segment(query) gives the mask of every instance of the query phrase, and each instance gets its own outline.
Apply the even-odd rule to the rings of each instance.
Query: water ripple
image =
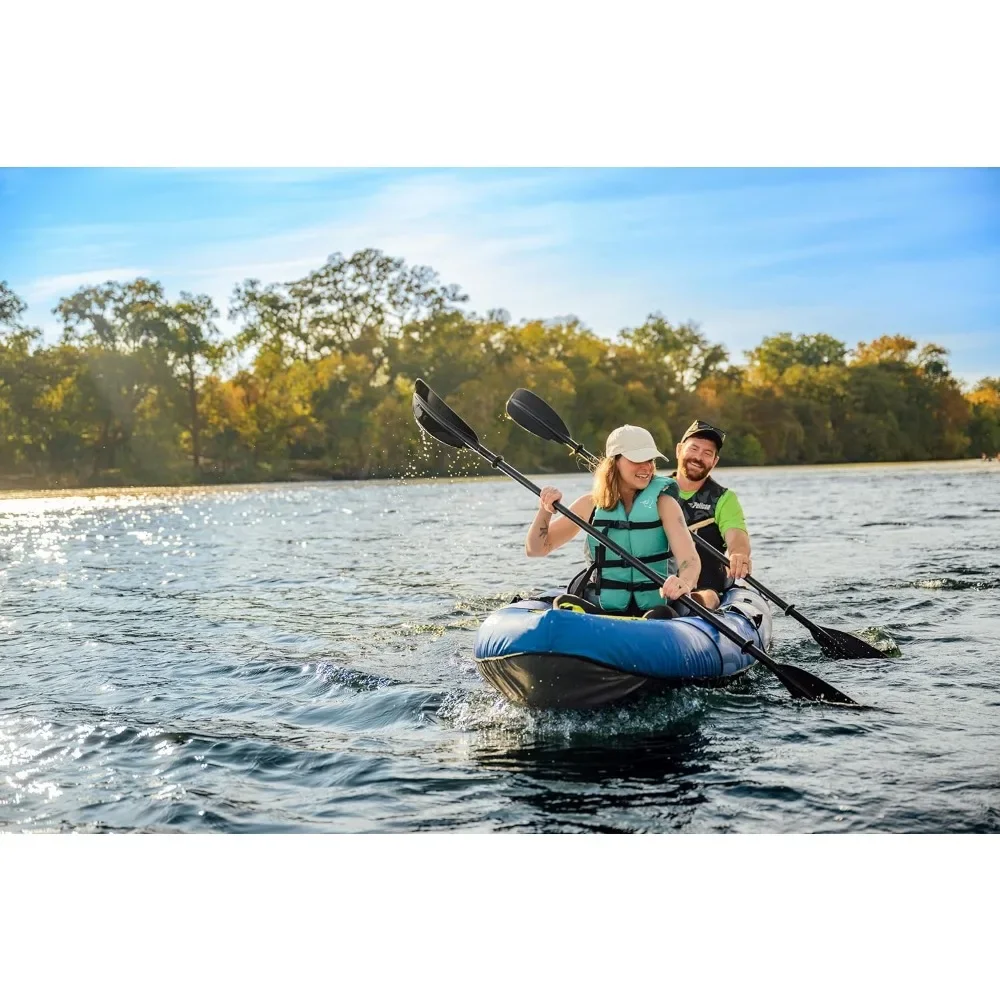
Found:
[[[754,668],[727,690],[687,689],[596,712],[532,712],[510,705],[479,679],[471,653],[481,618],[519,595],[565,584],[580,563],[577,542],[543,560],[526,560],[521,541],[537,501],[504,479],[355,483],[115,492],[0,499],[0,826],[9,829],[99,832],[482,831],[944,831],[1000,831],[1000,738],[998,734],[1000,623],[993,592],[1000,587],[1000,520],[979,515],[973,547],[946,491],[926,488],[929,481],[953,482],[970,511],[997,513],[992,478],[958,465],[870,469],[726,470],[719,478],[738,490],[754,533],[755,575],[819,624],[855,632],[894,655],[888,660],[831,661],[795,622],[776,615],[775,656],[816,673],[876,710],[860,714],[794,701],[765,668]],[[586,491],[586,476],[553,477],[565,493]]]

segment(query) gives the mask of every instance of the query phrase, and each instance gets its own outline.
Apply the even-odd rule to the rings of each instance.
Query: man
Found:
[[[687,429],[676,447],[677,469],[672,475],[679,487],[681,504],[688,526],[709,521],[695,531],[699,536],[729,556],[729,575],[739,580],[752,572],[750,542],[741,505],[735,493],[714,481],[710,474],[718,463],[726,433],[706,422],[696,419]],[[697,590],[690,595],[712,611],[718,608],[727,577],[726,566],[708,555],[700,553],[702,566]]]

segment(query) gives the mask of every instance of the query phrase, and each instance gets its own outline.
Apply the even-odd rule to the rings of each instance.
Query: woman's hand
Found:
[[[560,490],[553,487],[544,487],[541,491],[539,499],[539,507],[551,514],[555,513],[554,504],[560,502],[563,496]]]
[[[692,590],[692,585],[677,576],[670,576],[664,583],[659,592],[661,597],[665,600],[670,601],[675,600],[683,595],[690,594]]]

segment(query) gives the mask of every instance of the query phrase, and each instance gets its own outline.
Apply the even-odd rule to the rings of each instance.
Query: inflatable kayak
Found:
[[[539,708],[594,708],[637,696],[658,692],[684,684],[721,685],[743,674],[755,660],[706,621],[697,616],[650,621],[553,609],[550,603],[559,590],[531,599],[519,600],[494,612],[479,627],[474,653],[481,676],[507,698],[520,705]],[[726,590],[718,613],[731,628],[766,652],[771,642],[772,617],[769,605],[757,592],[742,584]]]

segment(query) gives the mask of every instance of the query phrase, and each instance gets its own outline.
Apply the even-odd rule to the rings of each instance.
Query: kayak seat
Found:
[[[555,610],[561,610],[579,613],[593,614],[632,620],[667,620],[677,617],[677,613],[671,608],[667,606],[662,606],[651,609],[638,616],[623,615],[615,612],[609,612],[598,605],[584,598],[568,593],[557,595],[553,600],[552,605]]]

